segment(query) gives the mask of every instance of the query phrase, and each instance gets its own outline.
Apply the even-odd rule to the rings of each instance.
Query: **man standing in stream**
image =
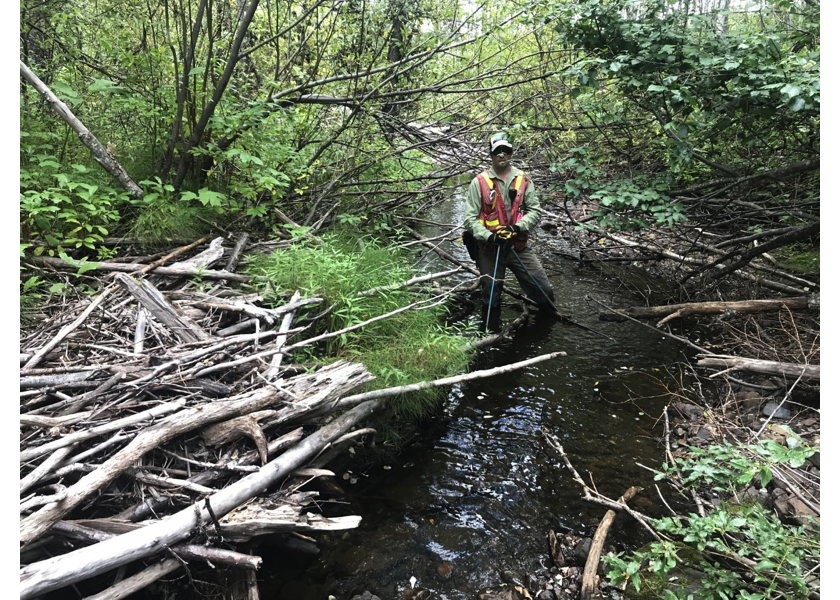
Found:
[[[506,269],[510,268],[526,295],[543,309],[555,313],[553,289],[537,256],[528,246],[529,234],[540,224],[541,208],[533,185],[527,175],[511,164],[513,146],[504,133],[492,135],[490,142],[491,168],[481,173],[470,182],[466,204],[464,221],[466,241],[472,235],[477,246],[471,253],[482,276],[482,300],[485,307],[495,311],[500,307],[500,298]]]

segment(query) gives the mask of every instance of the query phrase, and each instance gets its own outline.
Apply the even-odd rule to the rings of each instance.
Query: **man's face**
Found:
[[[501,146],[491,153],[491,160],[494,171],[503,170],[507,169],[509,167],[512,155],[512,148],[505,146]]]

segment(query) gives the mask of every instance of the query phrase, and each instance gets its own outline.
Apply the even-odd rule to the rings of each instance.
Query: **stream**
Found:
[[[511,373],[451,387],[441,413],[426,424],[393,463],[350,474],[355,483],[341,482],[352,499],[352,510],[363,518],[358,530],[317,537],[321,554],[304,570],[286,563],[274,574],[278,585],[265,597],[286,600],[328,599],[347,600],[367,590],[385,600],[400,599],[411,578],[441,600],[472,600],[480,588],[501,583],[503,571],[512,571],[527,586],[529,574],[545,573],[552,564],[548,551],[547,532],[590,536],[607,509],[582,500],[580,487],[538,433],[541,429],[557,437],[583,479],[591,480],[602,494],[618,499],[630,485],[645,486],[633,505],[652,516],[661,516],[664,509],[651,480],[653,475],[635,463],[660,468],[663,458],[661,412],[667,401],[662,382],[671,380],[675,361],[685,360],[677,343],[635,323],[602,323],[596,316],[601,307],[585,298],[589,295],[615,308],[639,303],[615,276],[562,257],[563,241],[557,234],[542,230],[531,240],[554,286],[558,308],[575,320],[613,336],[615,342],[549,318],[533,317],[508,340],[477,352],[469,370],[488,369],[550,352],[565,351],[568,355]],[[619,516],[607,541],[619,549],[645,538],[633,520]],[[426,218],[441,222],[461,223],[462,196],[440,204]],[[507,322],[519,316],[520,302],[503,295],[502,319]],[[468,261],[465,247],[445,241],[442,248]],[[426,256],[428,272],[448,269],[436,255]],[[621,278],[636,277],[627,266],[619,266]],[[515,278],[509,272],[505,284],[519,292]],[[419,230],[430,237],[441,233],[436,227]],[[270,577],[268,564],[260,577]],[[478,311],[467,318],[479,322]]]

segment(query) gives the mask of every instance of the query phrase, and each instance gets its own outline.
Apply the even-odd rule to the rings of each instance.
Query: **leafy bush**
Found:
[[[686,218],[683,205],[670,199],[664,192],[669,188],[663,178],[654,179],[645,175],[638,175],[633,178],[603,181],[607,176],[599,169],[587,148],[576,147],[570,150],[565,160],[551,165],[550,170],[554,172],[565,172],[569,175],[562,189],[569,198],[577,200],[586,196],[599,201],[599,209],[592,214],[597,217],[600,226],[616,229],[636,229],[651,226],[670,226]]]
[[[669,517],[653,521],[654,528],[705,554],[698,562],[705,572],[702,589],[693,596],[698,600],[727,599],[758,600],[775,596],[781,592],[790,598],[807,598],[806,571],[819,563],[819,523],[813,519],[809,525],[788,526],[757,503],[729,504],[723,503],[705,516]],[[735,492],[758,477],[765,487],[772,477],[771,467],[778,465],[798,466],[820,449],[806,446],[800,436],[785,428],[788,434],[786,447],[772,440],[763,440],[754,445],[712,445],[706,451],[693,447],[685,458],[677,459],[674,467],[665,465],[655,479],[676,478],[679,473],[687,487],[710,486],[714,490]],[[665,583],[676,567],[679,544],[666,540],[628,555],[621,553],[604,556],[607,574],[614,586],[628,580],[639,591],[648,573]],[[664,597],[677,599],[683,596],[667,590]],[[710,556],[720,557],[723,564],[706,560]]]
[[[32,135],[21,131],[22,140],[32,139],[32,143],[21,143],[20,189],[21,242],[42,238],[50,247],[37,246],[34,252],[37,256],[45,251],[53,257],[63,247],[94,249],[120,220],[119,207],[128,200],[128,193],[102,184],[97,180],[96,173],[84,165],[72,164],[67,168],[60,163],[53,142],[56,138],[55,134],[42,134]]]

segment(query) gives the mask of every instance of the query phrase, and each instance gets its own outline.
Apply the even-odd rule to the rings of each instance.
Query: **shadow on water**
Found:
[[[612,306],[632,305],[635,299],[597,271],[562,259],[553,250],[562,241],[541,231],[534,244],[553,283],[559,308],[577,321],[611,334],[613,342],[548,318],[534,317],[510,339],[478,353],[470,370],[487,369],[562,349],[567,356],[512,373],[452,387],[442,412],[387,470],[370,474],[355,487],[363,524],[351,533],[319,537],[321,555],[302,577],[317,599],[332,594],[343,600],[367,590],[386,600],[395,599],[413,576],[438,599],[472,599],[479,588],[499,583],[501,570],[512,570],[524,577],[550,567],[546,537],[549,530],[590,536],[606,509],[583,501],[579,486],[537,433],[542,429],[558,438],[580,474],[608,496],[616,498],[632,485],[645,485],[636,503],[654,517],[660,504],[649,473],[635,463],[658,467],[663,461],[660,415],[667,400],[662,383],[671,377],[666,366],[683,359],[680,346],[658,333],[631,323],[605,323],[597,320],[598,306],[586,301],[587,294]],[[619,548],[642,537],[633,520],[618,518],[610,536]],[[442,205],[431,218],[440,221],[461,222],[462,201]],[[519,305],[505,299],[502,308],[503,321],[518,317]],[[453,244],[448,250],[466,259],[466,250]],[[507,285],[519,289],[512,275]]]

